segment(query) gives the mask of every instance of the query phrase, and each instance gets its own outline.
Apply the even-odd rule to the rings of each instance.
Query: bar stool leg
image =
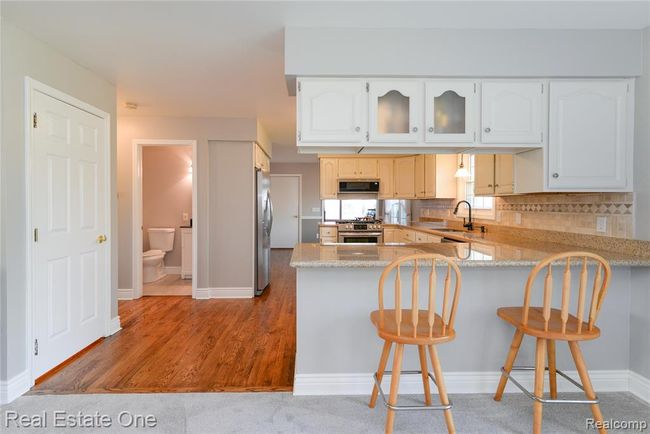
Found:
[[[540,398],[543,398],[544,375],[545,371],[545,366],[546,340],[542,338],[537,338],[536,345],[535,368],[534,395]],[[533,405],[533,434],[541,434],[542,423],[543,405],[542,403],[536,400]]]
[[[596,398],[590,379],[579,345],[577,341],[569,341],[568,344],[582,383],[587,399],[591,400]],[[598,404],[591,404],[591,408],[594,418],[599,424],[599,432],[602,434],[607,432],[603,425],[603,417]]]
[[[392,370],[390,391],[389,404],[396,405],[399,386],[400,377],[404,344],[397,344],[394,356],[394,360]],[[390,434],[393,432],[393,428],[395,415],[395,411],[389,408],[387,410],[387,416],[385,430],[385,434]]]
[[[556,366],[555,345],[555,341],[551,339],[547,340],[547,345],[548,363],[549,373],[550,393],[551,399],[557,399],[557,383]]]
[[[449,404],[449,403],[441,367],[437,354],[437,352],[434,345],[429,345],[428,347],[433,368],[434,375],[440,398],[442,404],[445,405]],[[451,409],[443,410],[449,434],[453,434],[456,432],[453,420]]]
[[[430,387],[428,373],[428,364],[426,358],[425,348],[424,345],[418,345],[418,349],[421,369],[422,373],[422,378],[424,389],[424,396],[426,405],[431,405],[432,402],[431,399]]]
[[[523,336],[523,332],[516,328],[509,351],[504,366],[506,373],[510,373],[515,360],[522,342]],[[493,400],[500,401],[502,397],[508,378],[504,373],[502,373],[499,384]]]
[[[379,363],[378,369],[376,374],[379,383],[381,383],[384,373],[392,344],[390,341],[385,341]],[[376,384],[374,385],[369,405],[370,409],[375,407],[378,395],[378,388]]]

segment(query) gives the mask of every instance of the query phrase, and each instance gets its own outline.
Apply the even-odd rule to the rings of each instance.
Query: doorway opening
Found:
[[[196,220],[196,140],[154,140],[133,140],[134,150],[133,240],[133,298],[139,298],[143,296],[196,296],[196,255],[197,247]]]
[[[301,242],[302,234],[301,225],[302,175],[298,174],[270,174],[271,182],[271,191],[273,195],[273,216],[274,220],[271,232],[271,249],[288,248],[292,249],[297,244]]]

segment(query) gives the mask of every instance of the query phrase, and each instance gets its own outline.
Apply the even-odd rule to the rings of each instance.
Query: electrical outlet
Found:
[[[522,214],[517,212],[516,214],[515,212],[515,224],[520,225],[521,225],[522,221]]]
[[[185,213],[182,213],[182,220],[185,222],[189,220],[189,214],[187,212],[183,212]]]
[[[602,233],[606,233],[607,231],[607,217],[605,216],[597,216],[596,219],[596,232]]]

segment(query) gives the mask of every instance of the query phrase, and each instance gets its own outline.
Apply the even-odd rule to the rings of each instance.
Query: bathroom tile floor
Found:
[[[181,296],[185,295],[190,296],[192,295],[192,279],[181,279],[181,276],[177,274],[170,274],[157,281],[149,283],[143,285],[143,296]]]

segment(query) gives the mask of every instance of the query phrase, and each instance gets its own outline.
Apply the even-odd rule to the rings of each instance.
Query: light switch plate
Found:
[[[185,222],[189,220],[189,214],[185,212],[183,213],[182,214],[182,220]]]
[[[607,231],[607,217],[605,216],[597,216],[596,219],[596,232],[602,233],[606,233]]]
[[[515,224],[516,224],[520,225],[522,222],[522,217],[521,213],[517,213],[519,212],[515,213]]]

